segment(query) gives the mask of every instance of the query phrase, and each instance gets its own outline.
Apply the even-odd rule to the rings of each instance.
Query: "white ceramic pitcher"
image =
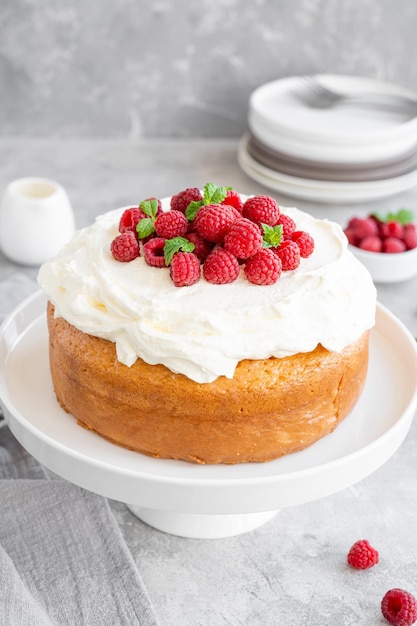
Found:
[[[5,255],[14,262],[26,265],[39,265],[56,254],[61,248],[73,235],[75,231],[75,223],[73,211],[67,194],[63,187],[55,181],[44,178],[31,177],[18,179],[10,183],[5,190],[0,207],[0,247]]]

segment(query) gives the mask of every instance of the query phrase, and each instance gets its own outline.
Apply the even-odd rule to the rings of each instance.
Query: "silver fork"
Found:
[[[374,93],[367,92],[345,93],[327,87],[320,82],[319,77],[313,76],[302,76],[293,93],[299,100],[311,108],[324,109],[347,105],[359,107],[387,110],[403,113],[412,116],[417,115],[417,100],[407,96],[398,94]]]

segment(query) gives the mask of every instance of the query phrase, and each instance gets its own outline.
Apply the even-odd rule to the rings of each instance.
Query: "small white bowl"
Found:
[[[367,251],[352,245],[348,245],[349,249],[360,262],[367,268],[375,282],[386,283],[401,282],[412,278],[417,275],[417,248],[403,252],[395,253],[380,253]]]

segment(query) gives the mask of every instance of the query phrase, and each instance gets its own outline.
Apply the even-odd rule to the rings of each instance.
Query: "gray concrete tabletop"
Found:
[[[305,504],[282,510],[273,520],[251,532],[229,538],[208,540],[182,538],[155,530],[139,520],[120,502],[111,502],[112,509],[153,601],[162,624],[175,626],[268,625],[307,626],[371,626],[386,623],[380,611],[380,601],[388,589],[399,586],[417,596],[417,570],[415,564],[417,549],[417,427],[414,423],[403,444],[384,465],[362,481],[333,495]],[[78,228],[88,225],[97,215],[118,207],[132,204],[151,196],[168,196],[190,186],[202,186],[207,182],[229,185],[243,193],[270,193],[282,205],[297,206],[321,218],[325,217],[344,224],[351,215],[363,215],[376,210],[382,212],[407,207],[417,212],[417,188],[383,200],[349,205],[323,204],[287,198],[252,181],[239,169],[236,157],[236,140],[194,139],[190,140],[36,139],[0,139],[0,191],[12,180],[24,176],[44,176],[60,182],[68,192],[75,214]],[[27,296],[37,290],[37,268],[16,265],[0,254],[0,321]],[[417,337],[417,282],[416,278],[402,283],[377,285],[378,299],[402,321],[413,335]],[[380,563],[370,570],[356,571],[346,565],[346,555],[352,543],[367,538],[379,551]]]

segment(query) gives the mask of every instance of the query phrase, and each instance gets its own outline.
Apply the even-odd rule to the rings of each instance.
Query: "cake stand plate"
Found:
[[[124,449],[77,425],[76,420],[61,409],[55,398],[49,371],[45,296],[39,292],[20,305],[0,327],[0,399],[8,425],[18,440],[36,459],[58,475],[90,491],[124,503],[143,521],[165,532],[187,537],[213,538],[230,536],[249,531],[271,519],[279,509],[312,501],[337,492],[368,476],[391,457],[407,435],[417,406],[417,350],[415,340],[399,320],[380,304],[377,308],[376,327],[371,331],[369,372],[363,394],[352,412],[333,433],[307,449],[270,462],[233,465],[197,465],[180,461],[156,459]]]

